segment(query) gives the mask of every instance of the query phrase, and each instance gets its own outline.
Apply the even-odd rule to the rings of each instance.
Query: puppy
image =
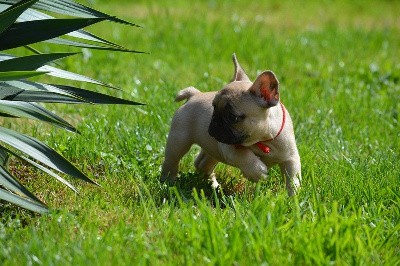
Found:
[[[195,161],[196,169],[210,178],[214,188],[218,186],[215,175],[213,171],[217,163],[221,162],[239,168],[246,178],[255,182],[266,177],[268,168],[276,164],[280,166],[281,172],[285,179],[288,194],[293,195],[300,186],[301,176],[301,163],[295,140],[292,121],[288,111],[280,101],[278,80],[272,71],[265,71],[260,74],[253,84],[239,64],[234,53],[233,58],[235,69],[233,80],[220,91],[203,93],[192,87],[181,90],[176,97],[175,101],[187,100],[187,102],[177,110],[173,118],[165,152],[165,160],[162,166],[161,181],[171,183],[175,182],[178,172],[179,161],[189,150],[193,144],[199,145],[201,150]]]

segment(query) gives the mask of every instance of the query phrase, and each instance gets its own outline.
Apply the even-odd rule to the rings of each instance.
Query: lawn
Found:
[[[83,84],[82,87],[145,103],[145,106],[46,105],[79,128],[80,135],[26,120],[4,120],[3,124],[34,136],[53,147],[102,186],[98,187],[72,180],[81,193],[76,194],[51,178],[13,160],[10,169],[21,176],[21,181],[52,209],[49,215],[37,215],[0,202],[0,265],[214,265],[400,265],[400,16],[400,1],[211,1],[98,1],[84,1],[100,10],[139,24],[141,29],[106,22],[92,27],[91,31],[130,48],[148,52],[144,55],[84,50],[82,54],[62,61],[63,68],[110,83],[123,89],[119,91]],[[176,91],[191,85],[203,91],[220,90],[231,78],[234,72],[231,57],[234,52],[252,80],[261,70],[272,69],[280,81],[280,97],[293,118],[297,142],[302,162],[302,188],[296,197],[288,197],[278,168],[270,168],[268,180],[255,184],[245,180],[237,169],[221,165],[216,169],[223,193],[216,193],[194,170],[193,161],[199,149],[194,147],[181,163],[181,175],[176,187],[167,187],[159,182],[160,168],[172,115],[181,104],[173,101]],[[57,46],[58,51],[71,50]]]

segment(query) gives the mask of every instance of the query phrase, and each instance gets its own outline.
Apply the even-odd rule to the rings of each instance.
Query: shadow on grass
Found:
[[[218,206],[223,208],[226,207],[226,202],[236,198],[237,200],[239,198],[243,200],[251,201],[262,191],[269,191],[275,194],[280,193],[283,188],[280,179],[275,172],[267,181],[263,181],[258,183],[254,183],[245,179],[241,174],[234,173],[227,171],[229,172],[219,175],[217,172],[219,187],[216,189],[213,188],[209,179],[200,173],[192,172],[181,173],[179,178],[172,184],[163,184],[163,194],[162,199],[160,198],[159,206],[163,204],[167,201],[170,203],[177,202],[195,202],[199,197],[203,200],[207,201],[212,207]]]

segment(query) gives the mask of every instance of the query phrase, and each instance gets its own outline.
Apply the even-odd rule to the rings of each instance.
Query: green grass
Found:
[[[25,120],[2,122],[35,136],[53,147],[103,186],[100,188],[74,181],[80,189],[79,196],[47,177],[13,161],[13,171],[22,173],[22,181],[54,210],[48,215],[38,216],[5,204],[0,205],[0,265],[133,265],[137,264],[240,265],[400,265],[400,127],[399,123],[400,101],[400,3],[395,1],[300,1],[196,1],[90,1],[96,8],[142,25],[140,29],[105,23],[93,27],[92,31],[131,48],[146,51],[151,54],[138,55],[92,51],[93,56],[86,61],[78,57],[64,61],[65,68],[111,83],[125,89],[121,91],[104,90],[114,95],[147,103],[144,107],[108,106],[49,106],[77,126],[82,134],[76,135]],[[278,170],[271,168],[268,181],[254,184],[243,179],[238,170],[222,165],[218,166],[217,173],[225,194],[217,196],[204,181],[194,173],[193,160],[198,149],[194,147],[181,163],[182,176],[176,188],[167,188],[158,182],[166,139],[174,110],[181,105],[173,102],[175,92],[187,86],[194,86],[203,91],[218,90],[234,75],[231,56],[234,51],[250,77],[254,79],[259,71],[271,68],[281,81],[281,98],[294,120],[296,137],[302,161],[303,185],[298,197],[288,198]],[[82,85],[97,90],[96,86]]]

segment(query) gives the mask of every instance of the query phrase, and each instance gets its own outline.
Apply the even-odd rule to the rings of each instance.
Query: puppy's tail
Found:
[[[192,87],[190,87],[183,89],[177,93],[175,100],[176,102],[181,101],[185,99],[189,99],[194,95],[198,93],[200,93],[200,91],[195,88],[191,86]]]

